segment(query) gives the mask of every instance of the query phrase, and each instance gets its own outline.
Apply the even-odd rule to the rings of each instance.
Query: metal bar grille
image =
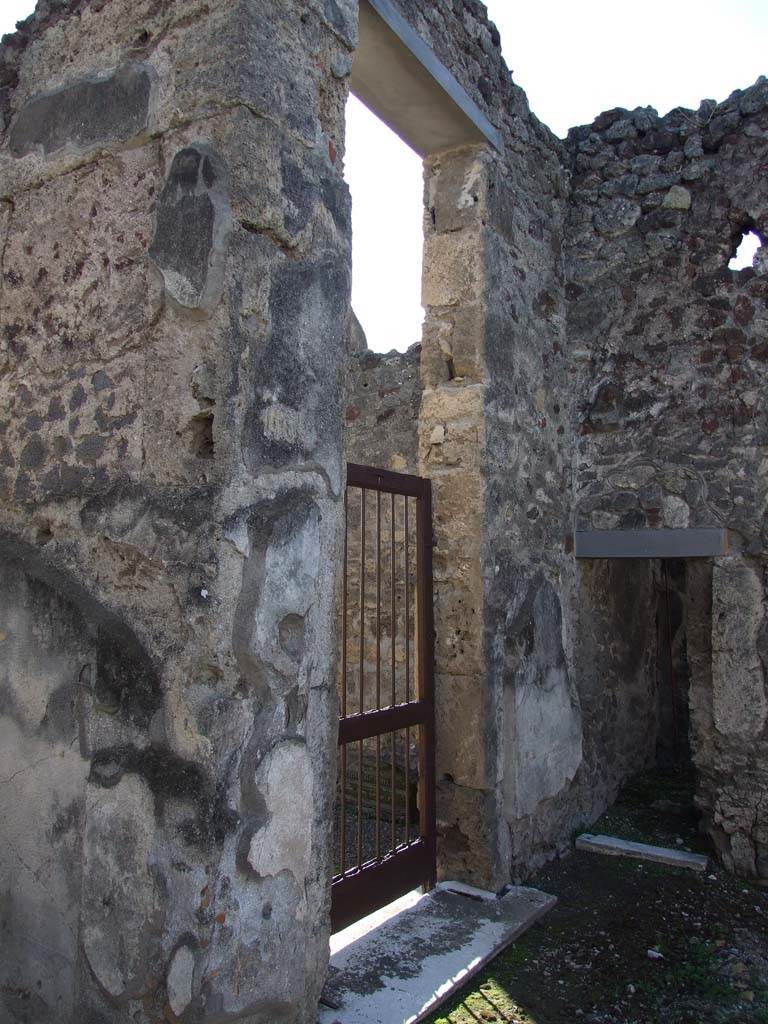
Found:
[[[419,885],[430,889],[435,883],[434,725],[431,547],[431,489],[427,479],[349,464],[345,508],[344,574],[342,604],[339,749],[334,876],[332,886],[332,925],[334,932]]]

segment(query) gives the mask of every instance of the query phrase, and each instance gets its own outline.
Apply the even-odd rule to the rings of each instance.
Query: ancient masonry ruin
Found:
[[[427,476],[433,483],[438,873],[495,890],[549,859],[613,800],[622,781],[654,760],[669,714],[657,676],[660,576],[670,576],[679,703],[697,775],[697,803],[722,863],[745,878],[768,880],[768,621],[766,609],[768,282],[765,261],[736,273],[726,265],[744,231],[768,232],[768,80],[694,111],[612,110],[560,141],[535,119],[501,59],[498,35],[478,0],[280,0],[279,0],[40,0],[36,14],[0,48],[0,872],[0,1018],[20,1022],[312,1022],[327,965],[337,720],[337,624],[346,459]],[[358,45],[358,14],[392,10],[490,126],[489,138],[425,150],[423,341],[404,355],[376,356],[350,344],[350,199],[343,178],[344,110]],[[710,558],[578,558],[578,535],[693,535],[698,528],[729,531],[728,548]]]

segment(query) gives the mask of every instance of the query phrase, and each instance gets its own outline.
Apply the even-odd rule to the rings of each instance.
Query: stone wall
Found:
[[[417,343],[403,353],[394,350],[385,354],[366,350],[350,354],[347,371],[346,426],[346,451],[347,461],[410,474],[418,474],[418,421],[422,390],[420,375],[421,346]]]
[[[762,253],[753,268],[732,272],[727,265],[745,229],[754,229],[764,238],[768,225],[765,167],[768,159],[768,81],[762,80],[718,105],[706,100],[697,111],[677,109],[661,119],[651,108],[603,113],[592,125],[572,130],[567,144],[573,175],[568,252],[569,295],[568,326],[572,355],[578,434],[575,487],[577,526],[601,528],[727,526],[731,531],[732,553],[710,570],[691,564],[688,588],[688,659],[692,667],[692,747],[699,778],[698,801],[724,861],[747,876],[768,872],[765,792],[768,785],[764,632],[765,626],[766,477],[763,457],[768,425],[764,400],[768,282]],[[597,597],[586,574],[580,574],[581,599],[588,604]]]
[[[435,496],[435,582],[440,870],[490,886],[528,871],[608,806],[627,777],[649,765],[670,740],[671,714],[665,663],[660,657],[660,566],[642,562],[577,565],[563,552],[567,528],[733,526],[741,553],[759,554],[764,477],[758,469],[764,415],[758,399],[763,372],[764,278],[753,270],[735,274],[724,267],[744,229],[765,230],[764,197],[759,171],[765,147],[765,83],[722,103],[659,118],[652,110],[607,112],[592,126],[574,130],[564,147],[536,122],[498,54],[498,37],[479,3],[438,5],[403,2],[400,9],[503,134],[502,153],[484,147],[438,154],[426,160],[425,237],[420,471],[432,479]],[[688,595],[684,585],[672,598],[678,620],[675,658],[680,672]],[[760,626],[761,601],[740,611]],[[714,804],[702,782],[701,806]],[[716,586],[732,578],[716,573]]]
[[[124,3],[95,0],[48,5],[2,48],[0,359],[0,734],[3,819],[1,1017],[21,1021],[312,1021],[328,954],[328,885],[336,716],[334,599],[340,560],[344,331],[349,305],[349,197],[341,175],[346,78],[357,29],[353,2]]]
[[[552,656],[564,668],[569,629],[561,608],[569,586],[568,560],[563,549],[563,523],[569,519],[570,481],[562,246],[567,188],[560,143],[530,113],[524,93],[513,82],[500,53],[498,34],[480,3],[428,4],[403,3],[406,15],[501,133],[502,152],[485,147],[440,154],[426,161],[423,374],[425,388],[420,421],[421,471],[433,479],[435,524],[438,813],[441,836],[440,871],[494,888],[531,863],[532,846],[523,834],[522,819],[568,784],[580,760],[581,726],[576,689],[567,669],[553,673],[538,652],[540,636],[530,646],[523,638],[528,630],[543,632],[555,644]],[[536,721],[522,721],[522,710],[549,703],[553,738],[565,748],[561,765],[554,765],[543,742],[534,754]],[[535,794],[523,811],[514,793]],[[543,826],[547,849],[556,841],[551,827]]]
[[[502,134],[502,152],[480,147],[439,154],[426,160],[424,298],[426,313],[422,353],[423,394],[419,424],[421,472],[433,479],[435,519],[435,578],[439,871],[492,888],[525,874],[568,841],[571,831],[596,817],[614,797],[622,781],[652,759],[656,737],[656,696],[652,668],[655,637],[653,615],[636,635],[613,638],[629,609],[656,607],[651,568],[611,567],[595,570],[595,595],[605,583],[614,588],[586,614],[577,573],[564,545],[572,514],[572,365],[567,337],[565,239],[570,191],[568,157],[561,143],[536,120],[500,56],[498,34],[479,3],[401,3],[402,11]]]
[[[766,275],[763,266],[735,274],[725,266],[744,228],[768,231],[765,187],[768,82],[695,112],[611,111],[561,143],[536,121],[501,59],[498,35],[477,0],[401,0],[400,9],[502,134],[500,153],[481,145],[433,155],[425,163],[424,339],[406,355],[348,354],[350,202],[341,174],[344,105],[356,30],[355,0],[247,2],[72,0],[41,10],[0,52],[0,556],[4,586],[0,601],[0,798],[6,833],[0,912],[10,954],[0,967],[0,1006],[10,1019],[311,1022],[327,960],[344,440],[356,460],[427,475],[433,480],[440,873],[493,888],[527,872],[606,806],[625,777],[651,761],[658,737],[656,568],[648,562],[575,565],[564,544],[569,527],[728,525],[733,532],[733,554],[714,565],[691,563],[678,598],[691,668],[691,736],[702,810],[725,863],[742,874],[768,876],[764,412]]]

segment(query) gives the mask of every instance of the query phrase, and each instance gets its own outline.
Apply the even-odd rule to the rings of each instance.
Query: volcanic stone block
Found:
[[[22,107],[11,128],[9,145],[12,153],[19,158],[40,148],[46,155],[70,145],[81,150],[119,140],[129,139],[143,132],[149,124],[154,72],[149,65],[128,63],[109,74],[79,79],[59,89],[33,98]]]
[[[181,305],[190,308],[210,310],[219,297],[223,280],[225,249],[230,220],[223,166],[218,157],[204,143],[186,147],[176,153],[158,203],[155,235],[149,250],[150,255],[163,274],[167,292]]]

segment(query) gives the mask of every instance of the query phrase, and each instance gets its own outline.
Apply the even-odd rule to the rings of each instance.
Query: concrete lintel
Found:
[[[624,856],[702,872],[707,869],[709,861],[707,856],[683,850],[666,848],[625,840],[603,835],[583,834],[576,839],[575,845],[577,850],[592,852],[615,856]]]
[[[686,529],[587,530],[575,532],[573,536],[573,551],[576,558],[680,558],[713,557],[727,554],[729,549],[728,530],[721,528],[692,528]]]
[[[454,77],[410,26],[390,0],[361,0],[359,8],[359,43],[354,58],[351,80],[351,91],[421,157],[462,145],[490,142],[497,150],[501,146],[499,133]]]

